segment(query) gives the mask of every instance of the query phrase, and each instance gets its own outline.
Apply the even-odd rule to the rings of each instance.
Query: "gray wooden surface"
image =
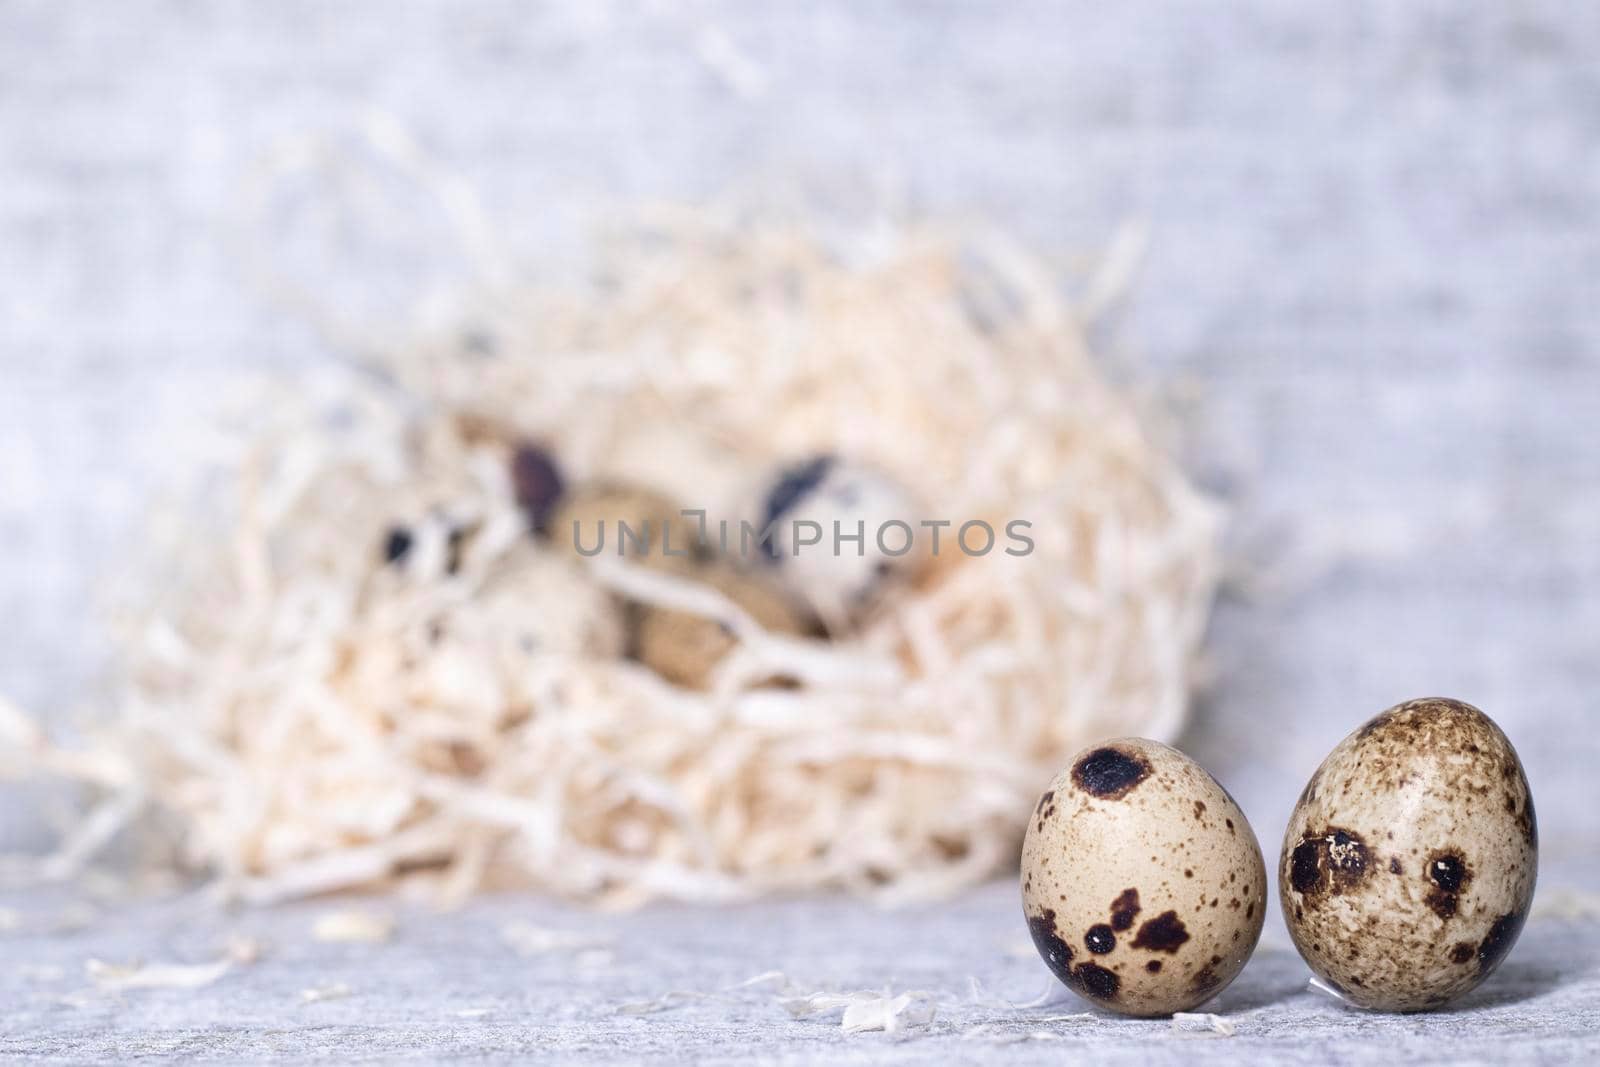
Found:
[[[515,896],[485,899],[448,918],[387,902],[363,905],[398,920],[391,941],[376,943],[317,943],[311,930],[326,906],[305,905],[227,915],[193,901],[105,913],[78,933],[11,936],[0,972],[0,1054],[67,1062],[327,1060],[344,1063],[466,1059],[622,1063],[818,1063],[1193,1064],[1592,1063],[1600,1049],[1600,923],[1536,917],[1493,979],[1444,1012],[1396,1017],[1354,1011],[1307,987],[1305,967],[1282,935],[1270,932],[1239,979],[1203,1008],[1232,1024],[1234,1036],[1174,1030],[1170,1020],[1135,1020],[1094,1013],[1053,982],[1026,937],[1014,884],[996,884],[952,902],[888,916],[862,903],[825,897],[710,910],[668,906],[628,916],[600,916]],[[821,989],[923,993],[936,1013],[928,1026],[897,1033],[843,1033],[839,1013],[792,1019],[780,998]],[[210,963],[241,937],[259,943],[261,956],[196,989],[103,989],[86,976],[84,960]],[[21,906],[29,922],[54,920],[61,906]],[[1061,999],[1034,1004],[1052,987]],[[556,931],[570,944],[555,950]]]
[[[1554,3],[1085,3],[526,4],[129,2],[115,6],[0,0],[0,618],[0,692],[52,712],[87,700],[103,646],[88,613],[100,584],[121,567],[146,496],[183,459],[185,438],[245,370],[289,371],[330,357],[310,328],[263,301],[225,239],[249,168],[286,135],[345,130],[369,107],[392,114],[480,193],[505,243],[526,266],[558,260],[620,204],[792,188],[848,213],[875,201],[1000,223],[1068,267],[1130,219],[1147,225],[1151,246],[1134,294],[1100,333],[1111,363],[1180,405],[1185,462],[1233,503],[1237,581],[1219,609],[1209,645],[1211,678],[1186,745],[1230,784],[1271,851],[1305,775],[1351,725],[1400,698],[1433,693],[1468,698],[1498,717],[1525,758],[1539,806],[1548,872],[1592,884],[1600,751],[1600,119],[1600,7]],[[515,997],[521,967],[449,963],[450,922],[417,928],[410,962],[344,1005],[333,1027],[281,1012],[280,990],[241,971],[211,998],[136,1000],[92,1014],[11,1010],[29,997],[13,984],[4,1011],[8,1051],[105,1057],[134,1033],[182,1054],[398,1055],[409,1047],[522,1053],[565,1026],[556,1000],[510,999],[492,1040],[441,1010],[449,995]],[[1594,993],[1565,962],[1533,957],[1539,980],[1448,1023],[1449,1032],[1512,1036],[1538,1018],[1560,1053],[1594,1027]],[[899,975],[887,947],[833,968],[825,905],[741,911],[749,969],[779,967],[758,931],[806,915],[805,959],[818,978],[873,985]],[[940,944],[1002,931],[1000,893],[927,915],[840,919],[936,961]],[[1315,1058],[1374,1056],[1435,1026],[1337,1017]],[[723,1037],[766,1044],[752,1014],[735,1034],[703,1006],[662,1045],[626,1049],[713,1054]],[[630,921],[687,957],[715,919],[660,913]],[[38,846],[40,793],[5,798],[0,848]],[[182,930],[126,916],[109,946],[158,958]],[[1296,965],[1291,958],[1252,966],[1240,995],[1264,1006]],[[88,931],[72,940],[1,942],[5,954],[74,957],[96,947]],[[663,990],[709,972],[652,948]],[[983,1056],[1056,1056],[1022,1045],[986,1047]],[[1295,1059],[1283,1034],[1255,1047]],[[873,1051],[916,1059],[915,1046],[877,1045]],[[1494,1058],[1514,1044],[1460,1048]],[[1445,1048],[1417,1037],[1418,1059]]]

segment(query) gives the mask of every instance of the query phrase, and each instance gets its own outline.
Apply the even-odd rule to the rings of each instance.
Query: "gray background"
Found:
[[[112,7],[0,0],[0,619],[0,692],[49,713],[87,701],[103,649],[90,612],[97,587],[125,566],[146,495],[183,461],[184,443],[244,370],[292,370],[333,356],[307,323],[281,314],[243,274],[228,238],[249,169],[284,136],[347,131],[367,107],[392,113],[440,160],[477,189],[507,248],[532,269],[580,246],[585,229],[642,199],[689,199],[797,186],[848,211],[883,200],[919,213],[996,222],[1068,268],[1130,219],[1148,225],[1151,245],[1134,293],[1097,333],[1112,368],[1178,406],[1183,461],[1234,506],[1232,582],[1209,638],[1210,679],[1185,745],[1231,786],[1271,852],[1299,787],[1325,751],[1357,722],[1403,697],[1447,693],[1479,703],[1502,723],[1524,757],[1540,808],[1545,885],[1594,885],[1600,742],[1594,708],[1600,676],[1600,53],[1600,6],[1570,4],[1007,3],[525,4],[131,2]],[[1593,973],[1534,959],[1531,991],[1497,1033],[1575,995],[1594,1025]],[[992,892],[900,924],[943,923],[955,938],[1011,935],[1010,897]],[[5,803],[7,842],[31,843],[32,792]],[[837,903],[839,921],[894,932]],[[74,951],[46,938],[37,952]]]

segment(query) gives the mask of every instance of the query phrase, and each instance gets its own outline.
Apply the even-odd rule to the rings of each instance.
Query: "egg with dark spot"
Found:
[[[1239,973],[1258,942],[1265,914],[1266,873],[1260,848],[1245,816],[1225,790],[1204,769],[1178,750],[1150,740],[1127,738],[1105,742],[1080,752],[1050,784],[1032,812],[1024,843],[1021,869],[1024,912],[1037,949],[1054,975],[1089,1002],[1129,1015],[1151,1016],[1189,1010],[1218,994]]]
[[[1314,972],[1356,1006],[1389,1011],[1413,1011],[1441,1007],[1484,981],[1515,942],[1531,902],[1537,870],[1537,831],[1532,799],[1521,762],[1504,733],[1479,709],[1454,699],[1426,698],[1399,704],[1372,719],[1338,744],[1313,775],[1291,817],[1280,858],[1279,890],[1283,913],[1296,946]]]
[[[930,532],[920,527],[924,509],[909,491],[886,472],[865,464],[830,455],[819,455],[781,469],[770,479],[760,501],[758,527],[767,535],[761,546],[769,566],[791,590],[834,630],[843,630],[871,613],[893,589],[914,579],[929,564]],[[940,552],[957,552],[948,530],[940,545]]]

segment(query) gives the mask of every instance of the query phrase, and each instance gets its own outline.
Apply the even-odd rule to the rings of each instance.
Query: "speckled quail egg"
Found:
[[[1293,941],[1314,972],[1352,1004],[1390,1012],[1437,1008],[1475,987],[1493,971],[1516,940],[1528,911],[1536,880],[1537,834],[1533,802],[1520,760],[1503,732],[1480,710],[1453,699],[1429,698],[1403,702],[1372,719],[1337,745],[1309,780],[1291,816],[1279,863],[1279,898]]]
[[[1023,908],[1034,943],[1055,977],[1093,1003],[1124,1014],[1150,1016],[1188,1010],[1216,995],[1240,972],[1256,945],[1265,919],[1266,874],[1261,852],[1247,819],[1224,788],[1193,760],[1169,746],[1145,739],[1123,738],[1092,747],[1077,755],[1040,797],[1026,832],[1021,863]]]
[[[896,583],[913,577],[927,564],[929,531],[921,526],[922,509],[909,491],[887,474],[871,466],[823,454],[783,469],[770,482],[761,506],[761,528],[772,532],[763,544],[767,559],[785,583],[833,628],[842,628],[870,611]]]
[[[607,658],[621,654],[626,636],[622,610],[616,599],[597,586],[573,561],[540,550],[526,543],[510,552],[488,573],[471,612],[482,620],[484,644],[514,671],[527,655],[558,654]]]
[[[715,668],[738,642],[732,627],[722,620],[685,611],[648,606],[638,608],[636,646],[639,659],[669,681],[689,688],[706,689]],[[717,590],[770,632],[800,635],[808,631],[806,620],[783,590],[760,576],[717,563],[694,571],[692,576]]]
[[[696,520],[683,516],[681,507],[665,495],[643,487],[611,483],[570,488],[560,499],[546,525],[552,543],[562,549],[588,556],[626,557],[647,567],[678,572],[692,565],[700,550],[700,529]]]

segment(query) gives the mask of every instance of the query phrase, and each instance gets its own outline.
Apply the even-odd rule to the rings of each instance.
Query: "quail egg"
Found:
[[[684,516],[680,507],[665,495],[642,487],[610,483],[578,487],[565,493],[553,510],[545,527],[554,546],[586,556],[624,556],[636,563],[661,570],[680,571],[690,566],[700,550],[700,530],[696,522]]]
[[[1216,995],[1238,975],[1256,945],[1265,919],[1266,874],[1259,846],[1247,819],[1224,788],[1193,760],[1168,745],[1127,737],[1081,751],[1047,788],[1034,809],[1024,841],[1021,865],[1023,908],[1035,946],[1058,979],[1087,1000],[1123,1014],[1147,1016],[1186,1011]]]
[[[1338,744],[1310,779],[1292,813],[1279,862],[1280,903],[1294,943],[1313,971],[1352,1004],[1386,1011],[1413,1011],[1439,1007],[1477,986],[1495,969],[1516,940],[1528,911],[1536,879],[1537,833],[1533,802],[1520,760],[1503,732],[1479,709],[1454,699],[1431,698],[1408,701],[1379,714]]]
[[[831,455],[820,455],[784,469],[772,480],[762,502],[762,528],[771,534],[762,544],[768,560],[787,585],[833,628],[842,628],[867,613],[896,582],[915,576],[927,562],[921,510],[909,491],[881,470]]]
[[[715,618],[675,609],[642,606],[638,613],[636,642],[639,659],[669,681],[689,688],[706,689],[715,668],[737,643],[732,627]],[[693,576],[720,592],[768,631],[799,635],[807,632],[806,622],[783,591],[757,576],[722,565],[712,565],[695,572]]]

